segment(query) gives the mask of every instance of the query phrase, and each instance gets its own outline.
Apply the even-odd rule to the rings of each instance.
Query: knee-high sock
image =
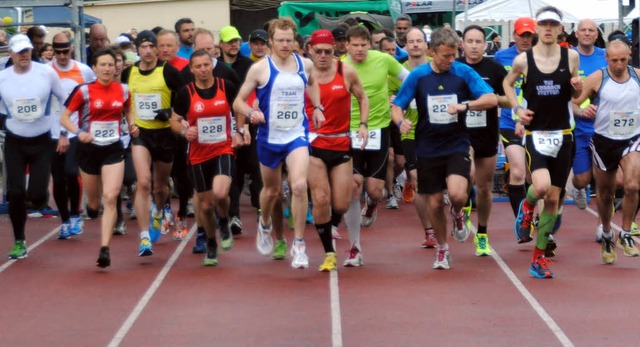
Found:
[[[508,194],[510,202],[514,215],[517,216],[518,211],[520,202],[526,197],[525,185],[508,185]]]
[[[357,248],[361,250],[360,242],[361,214],[361,204],[359,198],[351,201],[350,207],[344,216],[348,231],[351,244],[356,246]]]

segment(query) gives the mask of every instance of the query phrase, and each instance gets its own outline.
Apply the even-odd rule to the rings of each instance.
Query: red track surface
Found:
[[[59,219],[29,219],[27,226],[27,236],[30,247],[49,235],[47,239],[29,252],[29,259],[0,262],[0,346],[192,346],[429,346],[560,346],[635,345],[636,313],[633,296],[640,285],[640,258],[626,258],[618,248],[618,261],[613,267],[601,264],[598,245],[594,241],[596,216],[566,205],[561,232],[557,235],[558,255],[553,266],[556,278],[547,281],[529,277],[528,268],[533,244],[517,245],[512,231],[513,217],[508,203],[496,203],[490,220],[489,233],[496,256],[477,258],[471,238],[462,244],[451,241],[453,269],[448,271],[431,270],[434,250],[420,249],[422,235],[413,206],[401,204],[401,210],[386,210],[381,203],[378,220],[372,228],[363,229],[362,241],[366,266],[359,268],[340,268],[335,277],[315,271],[322,260],[322,249],[313,227],[308,225],[306,238],[311,267],[306,270],[292,270],[288,261],[275,261],[259,255],[254,246],[255,215],[252,209],[243,207],[245,233],[230,252],[221,253],[218,268],[201,267],[202,255],[191,255],[192,237],[181,251],[180,243],[165,235],[154,248],[155,255],[143,258],[137,256],[137,227],[134,221],[128,222],[128,235],[114,238],[112,245],[112,266],[105,271],[94,266],[99,247],[99,221],[86,221],[84,234],[63,242],[55,239]],[[0,216],[2,257],[13,243],[8,216]],[[340,263],[348,250],[347,230],[340,228],[345,239],[337,241]],[[331,305],[331,281],[339,298],[339,307]],[[497,264],[504,260],[506,272]]]

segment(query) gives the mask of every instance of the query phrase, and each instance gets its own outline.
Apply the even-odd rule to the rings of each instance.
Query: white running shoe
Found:
[[[581,189],[573,188],[573,194],[574,202],[577,207],[582,210],[585,210],[587,206],[587,202],[586,189]]]
[[[434,263],[433,264],[433,269],[443,269],[445,270],[450,269],[450,261],[451,259],[449,249],[439,248],[438,247]]]
[[[306,250],[305,243],[303,242],[294,242],[294,244],[291,248],[290,253],[292,257],[292,261],[291,266],[297,269],[304,269],[308,268],[309,264],[309,260],[305,250]]]
[[[470,234],[470,230],[465,222],[465,215],[464,210],[461,210],[457,213],[455,213],[453,207],[451,209],[451,213],[453,226],[452,235],[455,240],[459,242],[464,242],[468,238]]]
[[[257,232],[256,237],[256,246],[261,255],[267,256],[271,254],[273,250],[274,246],[273,244],[273,240],[271,236],[271,230],[272,226],[264,228],[262,224],[259,217]]]
[[[398,200],[394,195],[390,195],[387,199],[386,209],[399,209]]]
[[[600,224],[597,226],[596,233],[596,237],[595,241],[599,243],[602,241],[603,233],[603,226],[604,225]]]
[[[349,252],[349,257],[344,261],[343,266],[348,267],[357,267],[362,266],[364,265],[363,258],[362,254],[358,248],[354,245],[348,252]]]

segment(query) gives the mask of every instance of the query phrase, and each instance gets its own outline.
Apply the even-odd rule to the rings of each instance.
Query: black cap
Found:
[[[157,46],[157,38],[155,34],[151,31],[149,30],[145,30],[137,34],[137,36],[135,42],[136,46],[139,47],[144,43],[146,42],[150,42],[155,46]]]
[[[252,32],[249,37],[249,41],[260,40],[265,41],[263,42],[268,42],[268,34],[265,30],[261,29],[257,29]]]
[[[347,34],[347,30],[343,27],[337,27],[332,30],[332,34],[335,40],[339,39],[343,39],[346,38]]]

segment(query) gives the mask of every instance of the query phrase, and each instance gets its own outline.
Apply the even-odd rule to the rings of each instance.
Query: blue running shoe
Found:
[[[162,226],[163,218],[162,214],[159,216],[154,215],[155,209],[154,207],[151,212],[149,228],[150,240],[152,243],[156,243],[160,237],[162,233],[162,229],[161,231]]]
[[[71,222],[69,221],[65,222],[63,222],[60,228],[58,236],[58,239],[63,240],[70,238],[71,235],[69,231],[71,227]]]
[[[531,233],[531,229],[533,220],[533,209],[529,208],[529,204],[525,204],[526,199],[523,199],[519,206],[518,214],[516,220],[514,224],[514,230],[518,243],[524,243],[532,241]]]
[[[163,210],[163,217],[161,229],[162,234],[167,234],[170,230],[171,226],[174,226],[174,221],[172,212],[171,207],[169,204],[165,204],[165,206]]]
[[[78,215],[74,215],[70,217],[70,226],[68,230],[70,235],[79,235],[83,233],[84,222],[82,217]]]
[[[543,256],[540,256],[531,263],[529,271],[532,276],[538,278],[553,278],[554,274],[548,266],[554,263],[552,261]]]
[[[151,242],[149,238],[145,237],[144,237],[140,239],[139,252],[139,256],[143,257],[144,256],[149,256],[153,255],[153,251]]]
[[[207,245],[206,234],[203,232],[198,232],[196,239],[195,244],[192,250],[192,253],[197,254],[202,254],[207,252]]]

